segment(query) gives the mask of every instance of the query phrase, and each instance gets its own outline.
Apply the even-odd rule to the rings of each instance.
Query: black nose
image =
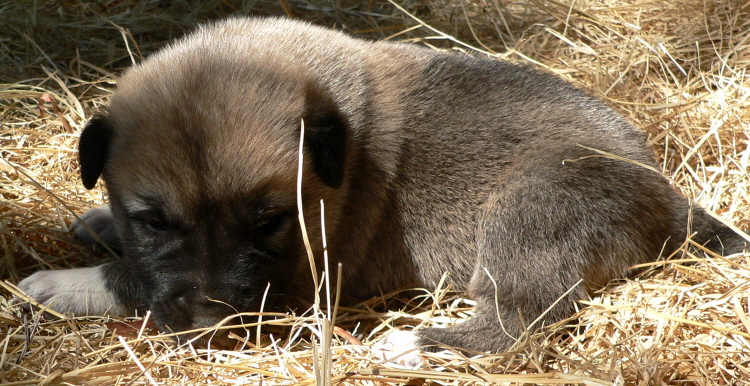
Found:
[[[168,300],[176,305],[183,307],[187,307],[196,303],[199,302],[202,297],[205,298],[199,290],[197,286],[186,283],[182,283],[174,286],[167,296]]]
[[[213,296],[209,293],[198,286],[190,283],[181,283],[174,286],[167,297],[167,301],[176,312],[176,315],[181,315],[186,319],[181,321],[185,329],[193,329],[209,327],[214,325],[235,312],[234,308],[225,300],[217,296]]]

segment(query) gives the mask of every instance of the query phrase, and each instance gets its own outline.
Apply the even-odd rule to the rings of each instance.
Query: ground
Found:
[[[372,358],[367,346],[390,329],[452,324],[469,317],[472,303],[444,290],[405,302],[387,295],[351,309],[340,309],[334,324],[365,342],[332,335],[322,313],[278,318],[251,316],[262,328],[235,351],[204,350],[181,346],[145,327],[144,319],[84,318],[22,313],[20,307],[9,303],[18,281],[36,270],[96,265],[107,257],[71,239],[66,230],[74,215],[107,200],[104,190],[85,191],[77,174],[76,140],[86,120],[106,103],[120,71],[201,22],[234,14],[285,15],[301,18],[367,38],[409,41],[442,49],[458,49],[495,58],[530,63],[556,73],[605,100],[647,133],[665,174],[687,196],[742,230],[749,229],[750,97],[750,6],[734,1],[518,1],[380,1],[114,1],[43,2],[19,0],[0,6],[0,245],[4,251],[0,264],[0,331],[0,384],[211,384],[256,383],[276,384],[353,383],[466,384],[480,382],[595,384],[739,384],[750,377],[749,255],[707,258],[688,246],[672,256],[655,256],[652,268],[638,277],[612,283],[594,298],[582,300],[580,314],[557,326],[551,326],[521,342],[513,353],[472,359],[440,354],[425,356],[431,366],[417,372],[390,368]]]

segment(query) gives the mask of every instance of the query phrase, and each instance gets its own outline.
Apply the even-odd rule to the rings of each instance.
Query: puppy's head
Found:
[[[233,312],[257,311],[267,290],[265,311],[283,307],[288,297],[303,287],[311,277],[297,219],[296,186],[301,125],[304,121],[303,197],[308,232],[317,250],[320,238],[319,199],[325,199],[328,232],[335,232],[335,219],[346,189],[347,121],[329,92],[301,70],[284,67],[270,58],[242,63],[204,55],[183,54],[152,59],[126,73],[120,81],[107,113],[93,119],[82,133],[79,150],[82,181],[87,188],[92,188],[100,176],[106,182],[125,256],[136,261],[141,298],[161,328],[176,331],[209,326]]]

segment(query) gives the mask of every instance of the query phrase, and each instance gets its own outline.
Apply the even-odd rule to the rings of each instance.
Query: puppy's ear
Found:
[[[79,163],[83,185],[88,189],[92,189],[95,185],[103,170],[108,157],[110,143],[113,131],[109,123],[102,117],[96,117],[89,122],[82,133],[79,142]]]
[[[316,85],[312,85],[307,88],[305,113],[303,117],[305,128],[305,144],[311,155],[314,169],[324,183],[333,188],[338,188],[343,183],[345,167],[346,146],[348,131],[348,127],[346,119],[340,111],[334,100],[330,96],[327,91]]]

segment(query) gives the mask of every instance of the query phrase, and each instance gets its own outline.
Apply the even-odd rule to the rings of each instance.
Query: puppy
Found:
[[[237,311],[257,311],[268,286],[265,310],[282,309],[295,297],[312,297],[314,288],[297,218],[296,184],[301,126],[304,121],[302,197],[312,247],[319,259],[322,255],[319,199],[325,202],[326,233],[331,260],[343,263],[343,293],[354,298],[365,298],[407,286],[435,287],[445,272],[454,287],[466,291],[477,300],[475,317],[454,328],[421,330],[406,340],[419,347],[446,345],[474,351],[506,350],[534,319],[549,324],[572,314],[575,301],[626,272],[631,265],[647,262],[678,247],[688,233],[714,251],[730,253],[742,250],[744,240],[699,209],[693,210],[662,176],[637,164],[655,165],[652,152],[645,144],[644,135],[606,105],[555,76],[525,66],[405,44],[364,41],[298,21],[280,19],[235,18],[202,27],[125,72],[106,112],[91,119],[80,137],[80,165],[83,184],[91,189],[102,176],[112,204],[84,218],[111,243],[120,246],[124,258],[99,267],[36,273],[20,283],[21,289],[57,310],[78,313],[129,313],[138,308],[151,310],[154,322],[163,330],[180,331],[209,326]],[[589,150],[596,149],[635,161],[630,163]]]

